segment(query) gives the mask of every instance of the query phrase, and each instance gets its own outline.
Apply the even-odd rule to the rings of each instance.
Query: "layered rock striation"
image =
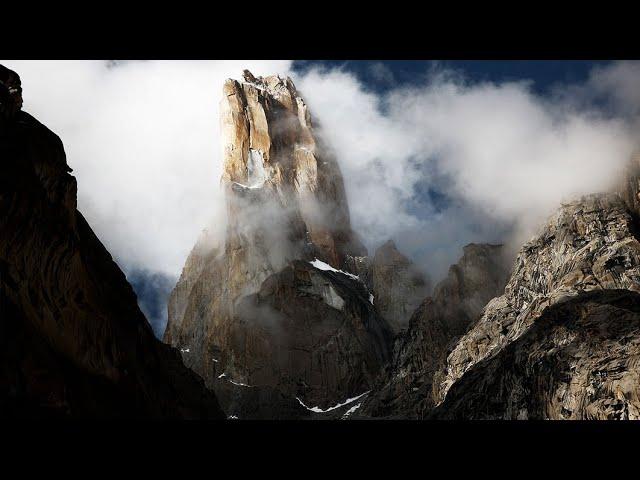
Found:
[[[432,412],[430,419],[490,419],[513,420],[541,419],[562,420],[640,420],[640,294],[629,290],[607,290],[587,291],[560,301],[547,308],[525,332],[496,353],[473,365],[449,390],[442,404]]]
[[[640,244],[635,235],[635,222],[624,201],[616,194],[599,194],[587,196],[563,206],[549,221],[540,235],[522,247],[503,295],[495,298],[486,306],[482,316],[459,341],[448,357],[436,395],[440,404],[438,415],[443,417],[486,418],[614,418],[604,405],[619,394],[611,384],[600,385],[593,397],[579,396],[577,392],[598,374],[600,366],[618,364],[623,384],[638,375],[636,353],[637,293],[640,289]],[[637,392],[635,388],[623,390],[628,413],[637,410]],[[533,383],[542,382],[549,371],[542,368],[543,364],[554,365],[554,376],[538,390],[531,390]],[[483,400],[492,403],[486,410],[472,412]],[[609,347],[594,347],[594,342],[599,338]],[[523,401],[523,392],[540,396]]]

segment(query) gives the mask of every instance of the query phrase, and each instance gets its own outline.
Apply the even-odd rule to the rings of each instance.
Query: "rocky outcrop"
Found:
[[[449,390],[444,401],[430,416],[435,419],[494,419],[609,420],[640,419],[640,294],[627,290],[592,290],[559,301],[545,310],[530,328],[495,354],[473,365]]]
[[[20,112],[23,103],[21,81],[19,75],[11,70],[1,65],[0,66],[0,122],[3,122],[12,118]]]
[[[393,241],[389,240],[377,249],[367,268],[366,280],[374,297],[374,302],[378,311],[389,323],[396,333],[406,327],[411,316],[429,292],[429,284],[423,273],[418,270],[408,258],[398,251]]]
[[[214,394],[205,389],[202,380],[184,366],[178,352],[156,340],[148,323],[138,307],[135,294],[119,268],[76,208],[76,180],[69,172],[62,143],[57,136],[25,112],[7,107],[6,96],[2,98],[3,119],[0,128],[0,415],[4,417],[50,417],[223,418]],[[0,79],[9,86],[14,99],[19,92],[13,71],[9,83],[0,68]],[[21,98],[12,105],[21,105]]]
[[[614,193],[588,196],[564,206],[551,218],[540,235],[524,245],[517,258],[513,272],[503,295],[492,300],[486,307],[482,316],[461,339],[448,357],[442,381],[438,388],[437,397],[441,402],[447,398],[450,389],[480,367],[480,363],[495,367],[511,355],[526,351],[525,345],[551,345],[557,340],[556,329],[543,330],[550,320],[538,324],[541,318],[563,318],[563,324],[575,313],[571,329],[596,327],[599,323],[606,323],[605,316],[621,313],[616,306],[602,306],[608,302],[600,300],[599,307],[586,305],[597,296],[583,297],[587,292],[603,292],[603,298],[607,298],[606,291],[625,290],[631,293],[640,291],[640,244],[636,238],[633,219],[620,197]],[[538,357],[519,361],[524,370],[518,374],[529,375],[528,367],[535,358],[547,358],[547,354],[538,352]],[[576,339],[584,356],[591,356],[582,333]],[[612,326],[611,332],[600,332],[607,341],[614,341],[618,327]],[[590,361],[598,362],[602,352],[594,354]],[[577,378],[580,372],[569,371],[570,379]],[[584,409],[573,409],[580,415],[587,415]],[[606,415],[591,410],[590,416]],[[631,323],[634,315],[624,313]],[[503,410],[504,415],[511,416],[513,411]],[[629,366],[636,369],[635,363],[630,361]],[[456,399],[454,403],[461,404],[466,402]],[[509,354],[503,352],[507,348],[511,349]],[[587,297],[584,304],[579,301]],[[569,307],[559,307],[568,303]],[[498,415],[494,409],[492,415]]]
[[[438,371],[444,367],[447,355],[460,337],[477,320],[488,301],[503,292],[508,276],[508,263],[501,245],[479,244],[469,244],[464,248],[463,255],[457,264],[450,267],[447,277],[435,287],[433,295],[425,299],[412,315],[408,329],[396,338],[392,363],[375,390],[367,397],[357,416],[404,418],[424,418],[435,405],[436,400],[433,386],[438,384]]]
[[[367,252],[351,228],[343,181],[336,159],[314,132],[307,107],[290,80],[274,76],[258,79],[245,70],[244,81],[228,80],[224,85],[221,107],[221,124],[224,149],[224,172],[222,181],[226,194],[228,222],[224,243],[214,248],[197,246],[188,258],[169,303],[169,322],[164,339],[182,350],[185,363],[205,378],[208,385],[217,391],[229,416],[240,410],[253,419],[271,408],[279,418],[299,416],[290,406],[291,400],[323,409],[366,391],[390,355],[391,332],[386,321],[375,311],[365,282],[357,274]],[[263,406],[262,413],[250,406],[266,398],[277,399],[277,405]],[[229,382],[250,386],[229,393]]]

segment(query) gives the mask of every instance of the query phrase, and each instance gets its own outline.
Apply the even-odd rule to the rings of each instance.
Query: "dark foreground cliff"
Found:
[[[18,107],[11,110],[9,102],[20,95],[18,89],[4,88],[0,124],[0,417],[177,418],[223,418],[214,394],[205,389],[201,379],[184,366],[178,352],[157,340],[137,304],[136,296],[124,275],[76,208],[76,180],[69,172],[62,143],[56,135]]]

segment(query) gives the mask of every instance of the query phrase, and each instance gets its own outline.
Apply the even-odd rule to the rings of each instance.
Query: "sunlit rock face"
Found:
[[[498,351],[470,367],[461,378],[450,387],[443,402],[432,413],[430,417],[440,419],[500,419],[515,420],[540,419],[563,420],[640,420],[640,294],[629,290],[605,290],[586,291],[552,305],[545,310],[526,331]]]
[[[224,172],[221,180],[226,193],[228,223],[224,243],[212,249],[202,238],[189,257],[169,302],[169,321],[164,340],[182,349],[185,361],[225,398],[234,398],[224,406],[231,416],[234,409],[250,412],[240,397],[228,393],[230,382],[240,389],[254,388],[281,392],[284,400],[268,407],[277,418],[296,416],[295,410],[285,403],[298,397],[305,403],[326,407],[365,391],[390,355],[391,333],[387,323],[376,311],[370,300],[371,294],[357,270],[368,253],[351,228],[343,180],[336,159],[314,130],[307,107],[290,79],[274,76],[257,78],[245,70],[242,81],[226,80],[221,103],[221,127],[224,150]],[[252,396],[254,398],[281,398],[273,393]]]
[[[439,404],[438,416],[482,418],[614,418],[613,410],[620,409],[618,418],[638,417],[638,383],[634,381],[638,374],[638,293],[640,289],[640,247],[633,218],[624,201],[616,194],[590,195],[563,206],[549,221],[540,235],[522,247],[503,295],[495,298],[486,306],[481,317],[460,340],[448,356],[436,394]],[[523,391],[542,396],[524,402]],[[596,348],[589,335],[604,342]],[[550,364],[555,365],[552,377],[547,380]],[[471,405],[482,406],[484,412],[478,411]],[[511,385],[513,392],[509,393],[506,385]],[[598,375],[610,378],[604,382]]]
[[[346,267],[346,256],[364,256],[367,252],[352,231],[342,175],[333,155],[314,133],[307,107],[289,78],[283,79],[277,76],[257,78],[245,71],[244,81],[227,80],[224,85],[221,106],[221,129],[224,148],[224,171],[222,182],[227,189],[228,223],[226,250],[234,269],[243,270],[242,266],[257,273],[255,278],[234,278],[234,289],[254,290],[268,273],[278,271],[289,260],[298,258],[319,259],[339,269]],[[252,248],[242,248],[249,243]]]
[[[214,394],[206,389],[201,379],[184,365],[178,352],[157,340],[138,306],[135,294],[124,275],[76,207],[77,192],[76,179],[71,175],[61,139],[30,115],[20,110],[19,78],[14,72],[4,77],[0,77],[12,90],[8,105],[2,97],[3,120],[0,128],[0,417],[113,418],[166,418],[215,419],[223,416]]]
[[[432,297],[426,299],[411,318],[408,329],[396,338],[392,363],[353,417],[464,419],[637,419],[640,413],[640,246],[638,239],[638,157],[633,157],[618,193],[596,194],[562,205],[541,229],[539,234],[522,247],[512,267],[506,268],[498,245],[468,245],[459,263],[451,267],[448,277],[435,288]]]

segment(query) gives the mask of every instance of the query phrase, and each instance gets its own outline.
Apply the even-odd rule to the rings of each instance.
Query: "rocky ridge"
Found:
[[[436,395],[439,403],[438,415],[447,417],[447,407],[456,404],[454,416],[461,415],[477,418],[482,413],[472,414],[470,409],[459,407],[472,399],[469,378],[482,376],[484,389],[489,369],[493,371],[493,387],[502,381],[532,383],[540,373],[531,370],[538,362],[559,361],[558,355],[588,358],[577,371],[573,361],[554,373],[564,379],[553,387],[560,398],[555,406],[545,405],[529,408],[531,404],[515,409],[505,399],[500,410],[494,405],[491,410],[491,418],[609,418],[609,414],[585,403],[578,409],[574,401],[576,382],[600,361],[611,361],[581,333],[573,335],[578,328],[596,328],[607,342],[614,342],[620,330],[624,330],[629,345],[619,345],[620,355],[612,358],[627,365],[631,370],[624,375],[637,375],[633,335],[636,316],[635,297],[640,287],[640,244],[637,240],[635,222],[624,201],[616,194],[594,194],[563,206],[549,221],[540,235],[523,246],[516,261],[512,275],[503,294],[489,302],[480,318],[460,340],[448,357]],[[631,323],[626,327],[606,326],[619,314]],[[457,387],[450,401],[448,391],[463,381],[466,387]],[[635,403],[636,390],[630,390],[628,399]],[[460,399],[461,390],[471,395],[470,399]],[[536,356],[522,357],[528,351],[537,351]],[[519,360],[511,365],[505,364],[515,356]],[[475,384],[476,393],[487,393]],[[505,398],[506,389],[495,399]],[[573,414],[561,414],[562,407]],[[634,411],[635,405],[627,405],[627,409]],[[496,369],[504,373],[505,377],[498,376]],[[620,303],[629,305],[620,310]],[[555,318],[559,324],[550,326]],[[625,299],[619,300],[621,290]],[[545,352],[543,345],[552,349]]]
[[[451,386],[444,400],[430,415],[431,419],[572,420],[613,420],[640,419],[640,302],[640,295],[630,290],[607,290],[590,290],[561,300],[546,308],[526,331],[498,351],[471,366],[460,379]]]

